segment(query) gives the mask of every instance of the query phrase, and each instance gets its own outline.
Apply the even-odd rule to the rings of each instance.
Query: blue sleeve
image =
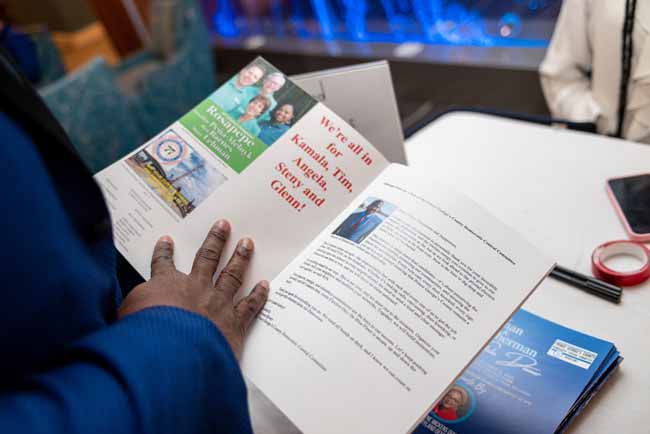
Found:
[[[16,31],[10,25],[5,25],[0,35],[0,44],[12,55],[22,71],[32,83],[38,83],[41,77],[41,67],[38,56],[38,51],[35,42],[26,34],[22,32]]]
[[[0,433],[34,433],[153,434],[252,433],[248,412],[245,387],[238,364],[225,339],[209,320],[181,309],[169,307],[157,307],[143,310],[84,338],[72,346],[61,359],[50,365],[54,368],[2,388],[0,395]]]

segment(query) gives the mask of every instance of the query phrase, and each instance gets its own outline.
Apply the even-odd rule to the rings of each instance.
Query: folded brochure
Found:
[[[419,428],[413,434],[546,434],[563,432],[571,421],[602,386],[623,359],[613,344],[564,327],[520,309],[448,391],[441,400],[435,403]]]

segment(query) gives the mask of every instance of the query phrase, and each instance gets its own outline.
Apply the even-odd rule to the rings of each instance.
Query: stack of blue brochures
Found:
[[[623,359],[613,344],[566,328],[520,309],[462,375],[454,385],[431,410],[414,434],[546,434],[563,432],[574,418],[600,389]]]

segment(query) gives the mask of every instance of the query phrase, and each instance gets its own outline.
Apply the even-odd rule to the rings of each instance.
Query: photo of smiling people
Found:
[[[247,131],[268,147],[276,141],[298,121],[312,108],[316,105],[317,101],[305,92],[267,62],[261,58],[257,58],[210,96],[210,100],[215,103],[233,119],[237,122]]]
[[[263,80],[259,91],[259,95],[268,98],[270,102],[269,111],[275,109],[277,102],[274,96],[276,92],[277,92],[284,87],[286,83],[286,79],[282,73],[278,72],[272,72],[266,76]],[[268,112],[261,116],[261,120],[266,121],[270,120],[271,118]]]
[[[388,217],[396,210],[396,206],[378,198],[370,197],[360,206],[337,227],[333,234],[344,238],[358,244],[362,242]]]
[[[262,81],[259,95],[269,99],[271,102],[268,111],[259,117],[258,124],[260,131],[257,137],[268,146],[273,144],[297,122],[312,108],[317,104],[317,101],[292,82],[286,79],[281,73],[275,71],[269,73]]]

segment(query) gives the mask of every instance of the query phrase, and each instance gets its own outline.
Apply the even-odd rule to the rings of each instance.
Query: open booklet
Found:
[[[518,235],[473,202],[434,179],[436,174],[417,173],[402,165],[391,164],[353,128],[259,57],[194,109],[143,146],[97,174],[111,212],[116,247],[144,277],[148,278],[151,252],[157,238],[166,233],[175,238],[175,262],[180,271],[189,272],[194,255],[212,224],[219,218],[229,219],[233,227],[229,248],[243,235],[255,239],[256,251],[243,287],[248,288],[263,277],[272,281],[269,301],[251,330],[242,360],[243,373],[298,427],[307,434],[343,433],[406,433],[412,429],[549,272],[554,264]]]

